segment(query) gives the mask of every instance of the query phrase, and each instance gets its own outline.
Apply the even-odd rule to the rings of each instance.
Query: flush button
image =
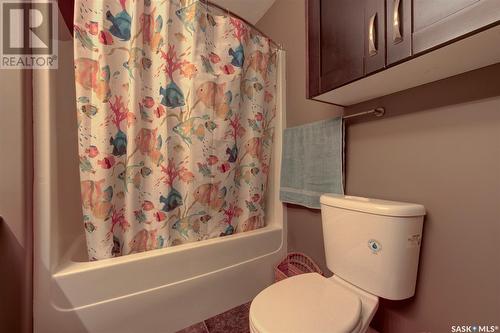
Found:
[[[381,244],[376,240],[372,239],[371,238],[368,242],[368,246],[372,252],[373,254],[377,254],[382,248]]]

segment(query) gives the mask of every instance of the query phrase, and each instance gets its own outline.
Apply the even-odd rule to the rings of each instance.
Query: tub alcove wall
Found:
[[[286,218],[283,206],[278,199],[282,125],[284,121],[284,51],[280,56],[278,105],[272,167],[267,202],[267,225],[261,229],[241,234],[95,262],[87,262],[80,199],[77,131],[73,59],[73,44],[70,32],[59,16],[59,68],[55,70],[36,70],[33,75],[34,147],[34,329],[36,333],[65,332],[174,332],[250,300],[273,281],[273,266],[286,254]]]

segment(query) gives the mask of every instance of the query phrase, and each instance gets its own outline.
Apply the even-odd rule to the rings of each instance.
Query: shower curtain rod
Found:
[[[284,50],[282,44],[276,42],[266,34],[263,32],[253,24],[248,21],[242,17],[226,8],[223,7],[211,1],[207,0],[197,0],[205,4],[219,9],[226,12],[230,15],[235,17],[244,22],[248,25],[254,30],[261,34],[261,35],[265,37],[275,46],[280,50]]]

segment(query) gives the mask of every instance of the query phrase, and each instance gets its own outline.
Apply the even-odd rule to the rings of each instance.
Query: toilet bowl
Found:
[[[405,299],[414,296],[421,240],[421,235],[425,210],[422,205],[349,196],[330,194],[320,196],[326,262],[328,267],[335,275],[329,279],[315,273],[298,275],[281,281],[267,288],[258,294],[252,302],[250,309],[249,322],[251,333],[365,333],[377,309],[379,296],[393,301]]]
[[[348,284],[338,277],[326,278],[316,273],[307,273],[283,280],[265,289],[253,300],[250,310],[250,332],[255,333],[358,333],[365,331],[378,307],[378,298]]]

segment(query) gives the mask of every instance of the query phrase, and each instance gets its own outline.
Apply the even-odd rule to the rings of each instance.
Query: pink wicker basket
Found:
[[[292,252],[287,255],[275,268],[275,283],[289,277],[301,274],[315,272],[323,276],[323,273],[316,263],[310,258],[306,255],[302,253],[296,252]]]

